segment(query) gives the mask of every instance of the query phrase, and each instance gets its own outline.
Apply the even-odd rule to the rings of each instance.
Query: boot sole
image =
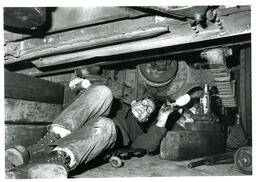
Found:
[[[29,179],[44,178],[67,178],[67,170],[62,165],[54,164],[38,164],[34,166],[29,168],[28,171],[28,177]]]
[[[29,158],[28,152],[24,146],[19,145],[17,146],[16,146],[12,148],[6,150],[5,153],[5,159],[9,161],[12,165],[16,167],[24,164],[28,162]]]

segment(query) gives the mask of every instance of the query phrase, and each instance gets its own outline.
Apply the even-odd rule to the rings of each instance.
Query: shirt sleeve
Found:
[[[159,146],[162,139],[166,134],[166,128],[164,127],[159,127],[155,125],[151,127],[150,128],[147,133],[141,135],[137,137],[133,143],[131,145],[132,148],[141,148],[145,149],[149,152],[152,152],[157,149],[158,145]]]

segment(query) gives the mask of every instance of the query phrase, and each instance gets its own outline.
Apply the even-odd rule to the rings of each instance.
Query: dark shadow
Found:
[[[108,158],[105,158],[106,154],[107,153],[103,153],[101,154],[87,163],[88,164],[82,164],[78,166],[75,170],[70,172],[69,174],[69,178],[73,178],[71,177],[77,175],[84,173],[84,172],[89,170],[100,166],[104,164],[108,163]]]
[[[120,111],[123,107],[121,101],[119,99],[113,98],[113,100],[110,112],[108,116],[110,118],[115,118],[117,115],[118,111]]]
[[[168,131],[173,130],[174,127],[176,122],[178,121],[181,116],[181,115],[177,110],[173,112],[169,117],[165,126],[167,130]]]
[[[41,26],[37,26],[36,29],[30,30],[32,29],[17,27],[4,24],[4,29],[11,32],[22,34],[28,34],[34,37],[44,37],[48,30],[51,28],[52,24],[52,12],[56,10],[58,8],[54,7],[48,7],[50,8],[46,8],[45,17],[46,15],[45,21]]]

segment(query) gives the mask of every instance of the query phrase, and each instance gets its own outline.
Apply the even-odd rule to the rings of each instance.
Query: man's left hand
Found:
[[[160,127],[164,127],[169,116],[173,111],[174,105],[174,103],[170,103],[168,100],[167,102],[163,104],[159,111],[158,117],[158,121],[157,121],[156,125]]]

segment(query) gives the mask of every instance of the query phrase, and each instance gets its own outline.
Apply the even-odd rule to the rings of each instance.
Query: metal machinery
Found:
[[[145,7],[75,7],[65,8],[61,7],[53,8],[4,8],[5,69],[15,72],[66,84],[72,79],[74,75],[87,78],[93,82],[99,82],[107,84],[112,90],[116,98],[128,103],[147,94],[154,96],[160,102],[166,100],[174,100],[188,92],[193,98],[201,100],[205,107],[211,102],[216,104],[214,108],[202,111],[205,118],[209,111],[215,112],[224,119],[227,125],[238,114],[247,137],[251,139],[251,110],[250,69],[251,27],[250,17],[251,13],[250,6],[162,6],[154,7],[149,6]],[[68,103],[68,92],[63,100]]]

